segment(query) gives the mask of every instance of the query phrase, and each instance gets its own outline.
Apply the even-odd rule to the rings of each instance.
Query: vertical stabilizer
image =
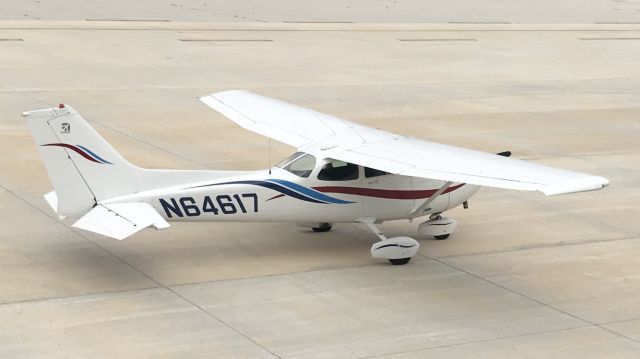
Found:
[[[85,213],[95,206],[100,200],[137,191],[136,171],[140,170],[128,162],[105,140],[70,106],[61,105],[60,107],[28,112],[22,115],[26,117],[58,199],[57,208],[58,215],[76,217]]]

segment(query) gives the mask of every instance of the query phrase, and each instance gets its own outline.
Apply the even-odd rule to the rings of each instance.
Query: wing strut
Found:
[[[418,207],[411,212],[410,217],[418,215],[418,216],[423,212],[428,209],[428,206],[440,195],[454,182],[448,181],[430,197]]]

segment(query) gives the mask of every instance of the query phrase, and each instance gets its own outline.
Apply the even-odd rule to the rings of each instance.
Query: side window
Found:
[[[365,167],[364,171],[366,179],[367,178],[368,178],[386,175],[391,173],[387,172],[373,168]]]
[[[342,181],[353,180],[357,179],[359,174],[358,172],[359,170],[358,165],[353,164],[342,161],[334,160],[329,160],[329,162],[324,165],[318,175],[318,180],[331,181]]]

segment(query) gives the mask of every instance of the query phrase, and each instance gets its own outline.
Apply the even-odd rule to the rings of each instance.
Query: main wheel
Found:
[[[404,265],[408,263],[411,259],[411,257],[407,257],[409,258],[393,259],[389,259],[389,262],[394,265]]]
[[[327,232],[331,230],[332,229],[332,225],[329,223],[323,223],[319,226],[321,227],[312,227],[313,231],[316,232]]]
[[[434,239],[440,240],[444,240],[448,238],[449,238],[450,234],[447,234],[443,235],[438,235],[434,236],[436,238]]]

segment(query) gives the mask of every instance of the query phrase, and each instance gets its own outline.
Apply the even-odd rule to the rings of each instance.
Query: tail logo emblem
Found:
[[[112,164],[112,163],[104,159],[98,155],[94,152],[85,147],[80,145],[76,145],[76,146],[64,143],[51,143],[45,144],[40,146],[50,146],[66,148],[73,151],[90,161],[101,164]],[[64,123],[63,128],[64,130]]]
[[[61,134],[69,134],[71,131],[71,124],[69,123],[62,123],[61,126]]]

